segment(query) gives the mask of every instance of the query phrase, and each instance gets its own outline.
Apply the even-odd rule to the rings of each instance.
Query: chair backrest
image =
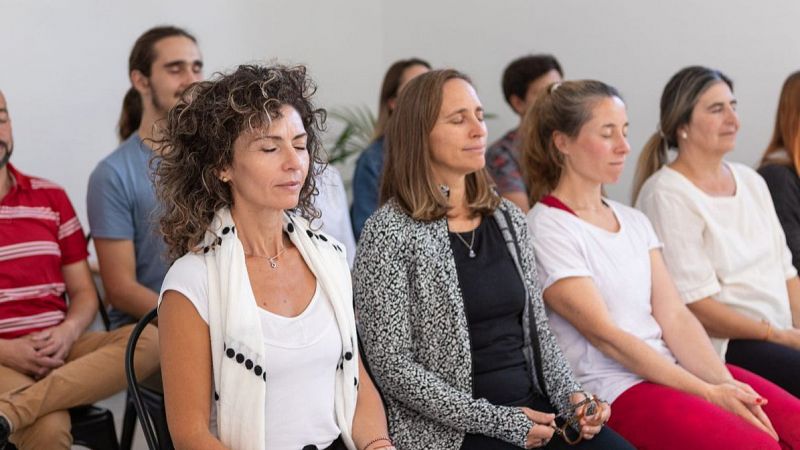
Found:
[[[135,409],[143,430],[149,449],[154,450],[171,449],[172,445],[163,411],[163,395],[149,390],[139,385],[135,372],[134,361],[136,343],[146,326],[157,317],[157,309],[153,309],[139,320],[131,333],[126,350],[125,365],[129,394],[132,399]],[[153,414],[160,416],[154,419]],[[160,414],[155,411],[160,410]]]

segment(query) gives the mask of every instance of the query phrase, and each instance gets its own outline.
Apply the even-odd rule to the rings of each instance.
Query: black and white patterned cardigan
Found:
[[[386,401],[390,432],[399,450],[433,449],[442,450],[459,450],[466,433],[484,434],[524,447],[531,423],[519,408],[493,405],[484,399],[472,399],[472,366],[469,331],[445,218],[428,222],[413,220],[391,200],[378,210],[366,223],[359,242],[354,272],[354,296],[358,325],[368,365]],[[535,262],[524,216],[516,206],[504,200],[494,213],[525,286],[528,296],[523,321],[528,352],[526,357],[535,361],[534,381],[560,413],[569,409],[569,395],[581,389],[549,328],[535,271]]]

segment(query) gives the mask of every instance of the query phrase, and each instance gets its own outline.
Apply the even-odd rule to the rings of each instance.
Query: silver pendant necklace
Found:
[[[270,266],[270,268],[274,270],[278,268],[278,259],[287,249],[287,247],[282,245],[281,248],[277,254],[273,256],[250,253],[245,252],[246,257],[254,257],[258,258],[267,259]]]
[[[475,258],[476,254],[473,248],[475,237],[475,233],[477,228],[472,230],[470,242],[469,243],[462,237],[460,233],[455,232],[456,237],[470,250],[468,254],[469,258]]]

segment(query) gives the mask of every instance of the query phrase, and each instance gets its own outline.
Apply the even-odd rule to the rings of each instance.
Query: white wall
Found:
[[[318,103],[325,107],[366,104],[375,109],[382,74],[393,60],[414,55],[428,59],[433,65],[456,67],[472,75],[487,110],[499,116],[488,123],[492,140],[517,123],[500,92],[500,74],[509,60],[529,52],[551,52],[559,57],[568,78],[595,78],[614,84],[624,94],[629,110],[632,153],[621,183],[608,189],[610,197],[627,202],[635,157],[656,125],[660,93],[669,76],[687,64],[704,64],[720,68],[735,80],[742,124],[738,147],[730,158],[753,165],[769,138],[781,83],[790,72],[800,68],[800,35],[796,28],[800,2],[783,0],[760,3],[741,0],[674,1],[670,2],[609,0],[598,1],[556,0],[435,0],[313,2],[309,0],[163,1],[150,0],[115,2],[96,0],[49,1],[31,0],[0,0],[0,87],[6,95],[14,121],[15,151],[12,162],[25,171],[52,179],[66,187],[84,224],[86,179],[97,162],[117,145],[114,130],[123,94],[127,88],[127,56],[136,37],[152,25],[170,23],[185,27],[198,36],[208,74],[245,62],[270,59],[308,64],[319,85]]]

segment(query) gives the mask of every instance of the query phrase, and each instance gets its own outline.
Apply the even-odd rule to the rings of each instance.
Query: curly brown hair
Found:
[[[309,219],[318,218],[320,213],[313,205],[313,197],[317,194],[316,177],[325,167],[320,131],[324,129],[326,111],[314,107],[311,98],[317,89],[304,66],[282,66],[241,65],[230,74],[217,73],[209,80],[196,83],[188,88],[177,105],[168,113],[163,138],[155,143],[162,156],[155,169],[156,192],[164,211],[160,219],[160,230],[168,247],[168,258],[175,260],[187,252],[197,250],[202,244],[205,233],[218,209],[232,206],[232,195],[229,185],[219,179],[220,172],[233,163],[233,143],[241,133],[267,125],[280,116],[281,107],[288,104],[300,114],[306,132],[310,166],[295,212]]]

